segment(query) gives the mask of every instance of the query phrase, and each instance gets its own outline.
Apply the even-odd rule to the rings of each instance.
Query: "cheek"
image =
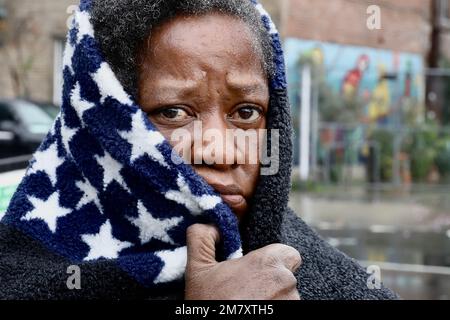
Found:
[[[252,148],[247,149],[246,154],[246,163],[240,166],[240,171],[239,177],[236,177],[236,180],[240,182],[241,186],[245,191],[247,197],[251,197],[255,191],[256,186],[259,180],[261,167],[260,160],[260,155],[261,149],[265,140],[262,136],[258,135],[257,145]],[[257,150],[257,153],[253,152],[250,150]],[[265,128],[265,122],[264,125],[261,129]]]
[[[260,155],[264,145],[266,141],[265,135],[266,121],[264,120],[258,128],[248,130],[243,133],[236,133],[235,144],[234,149],[237,159],[236,159],[239,164],[244,164],[255,165],[260,163]]]
[[[254,192],[259,179],[260,173],[260,164],[252,165],[248,164],[240,167],[239,176],[235,177],[236,182],[240,185],[244,192],[246,197],[249,198],[253,195]]]

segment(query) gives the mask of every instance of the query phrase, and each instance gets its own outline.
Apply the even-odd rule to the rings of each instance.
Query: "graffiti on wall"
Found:
[[[355,121],[374,122],[387,122],[400,113],[416,112],[416,118],[420,118],[421,112],[418,108],[422,107],[424,98],[423,59],[421,55],[379,49],[288,38],[285,42],[285,48],[290,96],[294,108],[298,108],[301,84],[300,71],[301,65],[306,62],[314,64],[320,84],[324,86],[329,95],[334,96],[329,100],[336,101],[336,97],[340,98],[343,104],[347,101],[357,100],[359,107]],[[406,108],[415,108],[415,110],[403,110]]]
[[[312,71],[312,104],[318,115],[315,119],[320,122],[316,139],[311,138],[312,142],[316,141],[312,147],[311,163],[323,164],[328,160],[335,168],[338,162],[359,162],[370,163],[371,156],[370,141],[376,128],[383,126],[396,130],[424,122],[424,65],[422,56],[415,54],[370,48],[288,38],[284,41],[290,98],[296,134],[295,153],[295,163],[299,162],[299,128],[302,82],[302,68],[307,64]],[[315,134],[313,129],[311,134]]]

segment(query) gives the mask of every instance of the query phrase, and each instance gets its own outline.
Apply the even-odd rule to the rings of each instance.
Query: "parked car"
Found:
[[[33,103],[37,104],[40,107],[48,114],[54,119],[56,118],[60,111],[60,108],[52,103],[44,102],[37,102],[33,101]]]
[[[48,111],[50,107],[46,108],[39,104],[23,100],[0,100],[0,158],[12,157],[30,154],[34,153],[50,129],[53,123],[55,117],[54,113]]]

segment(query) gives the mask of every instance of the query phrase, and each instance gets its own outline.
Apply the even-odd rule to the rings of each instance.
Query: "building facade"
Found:
[[[394,1],[384,0],[317,0],[313,1],[303,0],[283,0],[286,20],[283,32],[285,37],[289,37],[360,46],[404,52],[417,53],[426,56],[430,46],[429,41],[431,29],[431,0],[398,0]],[[381,21],[380,29],[368,30],[367,21],[370,16],[367,12],[369,7],[374,5],[380,7]]]

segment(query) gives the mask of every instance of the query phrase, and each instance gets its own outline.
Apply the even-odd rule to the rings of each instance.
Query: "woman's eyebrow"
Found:
[[[172,79],[163,79],[157,80],[156,86],[158,89],[152,92],[153,98],[163,100],[173,98],[178,98],[189,97],[197,93],[202,82],[201,80],[187,80],[170,78]],[[264,95],[268,90],[267,84],[252,77],[241,77],[232,79],[228,76],[226,80],[226,85],[228,89],[240,95],[245,96],[253,95],[257,96]]]
[[[188,96],[192,94],[197,91],[200,83],[192,80],[185,80],[172,79],[168,80],[161,80],[157,81],[157,85],[155,86],[159,89],[151,93],[160,97],[171,96]]]
[[[231,90],[236,91],[247,94],[260,94],[266,92],[267,92],[267,84],[264,83],[260,81],[254,79],[254,78],[246,80],[246,78],[241,78],[243,79],[227,79],[227,85]]]

